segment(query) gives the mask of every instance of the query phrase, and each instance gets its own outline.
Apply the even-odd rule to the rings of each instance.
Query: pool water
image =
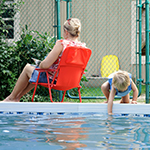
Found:
[[[112,116],[108,116],[107,114],[89,113],[57,113],[41,114],[23,113],[19,114],[9,113],[5,113],[0,116],[0,150],[103,150],[114,149],[112,150],[128,149],[132,150],[136,149],[140,150],[145,149],[150,149],[150,142],[149,138],[150,134],[150,119],[149,115],[120,115],[116,114]]]

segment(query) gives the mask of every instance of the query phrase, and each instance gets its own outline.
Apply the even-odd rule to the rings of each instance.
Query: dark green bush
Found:
[[[0,3],[0,87],[1,85],[0,92],[0,100],[4,99],[10,92],[14,86],[14,84],[16,80],[16,69],[13,69],[17,66],[15,66],[14,55],[14,46],[11,46],[5,41],[7,37],[6,36],[8,32],[8,28],[12,26],[8,25],[7,26],[5,22],[2,17],[3,16],[5,16],[8,12],[10,16],[14,16],[15,14],[19,9],[18,9],[21,4],[23,3],[22,0],[17,0],[11,4],[7,5],[5,4],[6,0],[1,0]],[[14,9],[14,11],[13,12],[9,12],[7,11],[9,7],[13,7]]]
[[[1,60],[0,67],[0,74],[1,82],[0,80],[1,88],[1,93],[0,98],[1,100],[5,98],[8,94],[9,95],[13,88],[15,84],[17,79],[22,71],[22,70],[27,63],[31,63],[32,64],[34,63],[32,59],[30,58],[34,57],[38,59],[43,60],[46,55],[50,52],[53,47],[55,43],[55,38],[51,37],[48,33],[44,33],[43,35],[36,31],[29,31],[26,25],[22,30],[21,36],[20,40],[16,42],[14,46],[8,46],[8,44],[3,42],[3,43],[0,47],[0,62]],[[2,40],[1,38],[1,42],[2,44]]]
[[[43,60],[46,55],[50,52],[53,47],[55,43],[55,38],[50,36],[48,33],[40,34],[39,32],[35,31],[29,31],[27,25],[23,28],[22,29],[21,39],[20,40],[16,42],[15,50],[15,54],[14,54],[17,60],[18,66],[18,75],[20,74],[24,66],[28,63],[32,64],[33,63],[34,63],[32,59],[31,58],[33,57],[38,59]]]
[[[14,68],[13,57],[14,50],[13,47],[11,47],[6,44],[1,42],[2,45],[0,45],[0,83],[1,87],[0,94],[1,92],[0,97],[1,100],[9,94],[12,89],[12,87],[13,87],[16,80],[16,76],[14,71],[13,68]]]

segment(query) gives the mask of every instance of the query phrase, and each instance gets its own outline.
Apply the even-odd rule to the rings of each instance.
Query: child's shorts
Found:
[[[48,83],[47,80],[46,73],[45,72],[41,72],[40,75],[38,83]],[[32,74],[30,80],[29,78],[29,82],[32,82],[30,83],[35,82],[37,81],[37,79],[39,72],[36,70],[34,70]],[[49,78],[50,84],[52,82],[51,78],[50,80]]]

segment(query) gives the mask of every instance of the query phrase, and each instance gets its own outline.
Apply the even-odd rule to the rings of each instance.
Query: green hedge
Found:
[[[17,79],[22,71],[22,70],[27,63],[31,63],[32,64],[34,63],[32,59],[30,58],[34,57],[38,59],[43,60],[46,55],[50,52],[53,47],[55,43],[55,38],[50,36],[48,33],[46,33],[40,34],[39,32],[35,31],[29,31],[27,26],[24,27],[26,28],[22,28],[21,38],[19,41],[15,42],[13,46],[10,46],[1,39],[0,54],[0,62],[1,60],[0,67],[0,78],[1,78],[0,82],[1,86],[1,90],[0,99],[2,100],[7,96],[9,95],[13,88],[15,84]]]

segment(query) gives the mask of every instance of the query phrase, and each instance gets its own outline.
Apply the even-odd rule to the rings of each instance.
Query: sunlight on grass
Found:
[[[85,88],[81,88],[81,96],[83,97],[82,100],[83,103],[102,103],[106,101],[106,99],[105,99],[100,87],[96,88],[90,87],[83,87]],[[79,102],[79,99],[73,99],[68,97],[63,101],[68,102]],[[145,94],[145,85],[142,85],[141,94],[141,95]],[[138,102],[143,103],[145,103],[145,98],[142,97],[141,99],[141,96],[139,100],[138,98]],[[78,96],[77,92],[76,95],[72,95],[72,90],[69,91],[69,92],[71,96]],[[133,91],[131,91],[130,94],[130,96],[133,96]],[[86,97],[90,97],[89,96],[94,98],[92,99],[93,98],[87,99],[89,98],[83,98]],[[117,101],[121,99],[116,99],[115,97],[114,101]],[[96,96],[102,97],[100,98],[96,98]]]

